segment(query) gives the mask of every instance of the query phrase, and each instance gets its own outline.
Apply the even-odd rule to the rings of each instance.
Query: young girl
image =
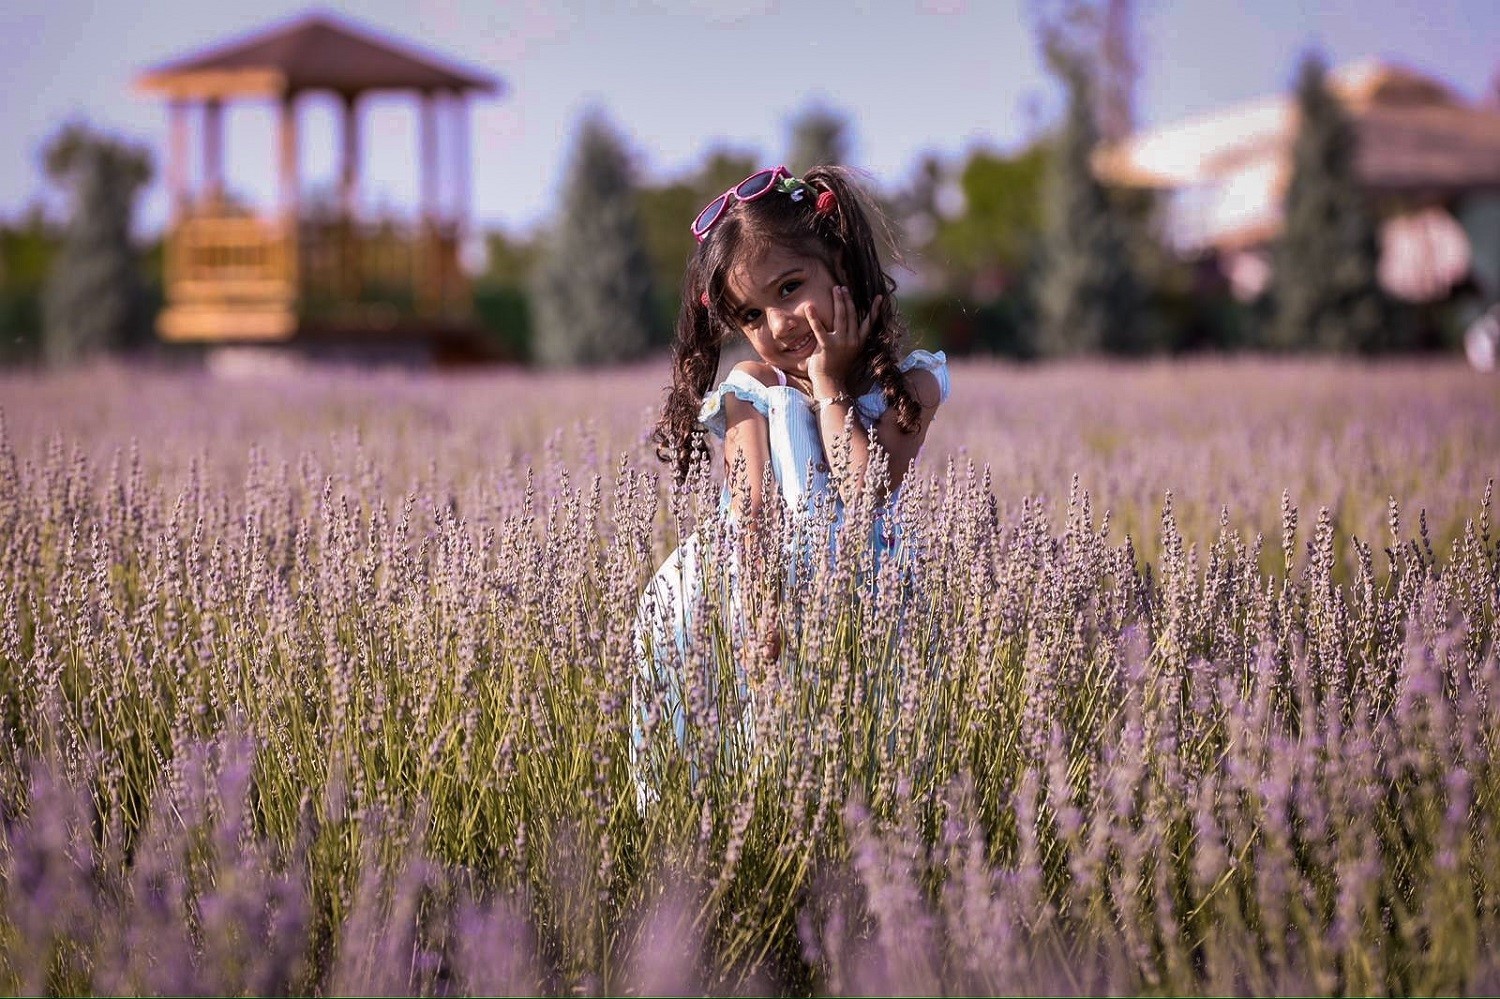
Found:
[[[699,245],[688,265],[674,351],[673,382],[654,436],[661,457],[673,465],[679,484],[706,450],[705,430],[724,440],[724,515],[750,529],[761,519],[764,482],[773,481],[787,515],[795,520],[831,503],[834,523],[861,496],[875,447],[886,456],[883,502],[892,503],[950,386],[945,357],[922,350],[900,356],[903,329],[891,296],[895,283],[881,266],[871,211],[843,169],[819,166],[798,179],[779,167],[758,171],[708,204],[691,224]],[[703,660],[688,647],[701,586],[697,535],[670,556],[647,587],[640,610],[644,678],[661,695],[656,702],[682,742],[684,664]],[[756,628],[763,658],[773,661],[781,654],[780,624],[773,610],[753,623],[737,621],[736,629]],[[743,335],[754,353],[710,392],[724,344]],[[733,543],[728,584],[732,617],[743,617],[738,582],[739,553],[754,546]],[[637,743],[643,718],[638,697]]]

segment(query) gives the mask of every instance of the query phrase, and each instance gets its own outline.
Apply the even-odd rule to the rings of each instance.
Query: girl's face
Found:
[[[807,374],[807,362],[818,346],[807,315],[810,309],[825,328],[832,320],[835,277],[821,259],[791,250],[774,247],[736,263],[726,275],[726,290],[731,319],[740,327],[761,360],[787,373]]]

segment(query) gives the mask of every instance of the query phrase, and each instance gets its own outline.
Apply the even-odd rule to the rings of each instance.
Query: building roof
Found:
[[[351,95],[373,90],[501,92],[503,84],[493,76],[467,69],[318,12],[150,69],[135,81],[140,89],[177,98],[222,98],[242,96],[276,96],[303,90],[328,90]]]
[[[1376,61],[1366,61],[1332,70],[1328,84],[1352,118],[1358,138],[1356,172],[1367,186],[1378,191],[1446,194],[1486,187],[1500,188],[1500,108],[1468,105],[1443,83],[1409,68]],[[1142,132],[1096,154],[1095,169],[1107,181],[1124,185],[1175,188],[1207,184],[1270,160],[1285,169],[1295,131],[1295,100],[1287,95],[1253,101],[1162,128]]]

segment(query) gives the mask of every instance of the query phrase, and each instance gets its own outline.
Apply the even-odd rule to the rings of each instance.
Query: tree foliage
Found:
[[[535,334],[532,353],[537,361],[550,366],[598,365],[628,360],[644,354],[656,339],[651,266],[642,231],[635,187],[625,144],[600,112],[587,114],[581,125],[564,188],[560,216],[545,242],[535,270],[534,291]]]
[[[1133,33],[1133,0],[1105,0],[1100,36],[1099,59],[1101,78],[1097,103],[1097,112],[1101,138],[1107,142],[1117,142],[1127,137],[1135,128],[1135,87],[1140,71]]]
[[[1094,115],[1099,137],[1108,142],[1117,142],[1134,129],[1135,89],[1141,71],[1134,35],[1134,0],[1032,0],[1029,4],[1044,64],[1060,77],[1080,68],[1091,74]]]
[[[99,133],[85,125],[75,124],[65,127],[43,150],[47,176],[68,192],[72,206],[61,247],[49,270],[43,296],[43,355],[50,364],[66,364],[124,345],[146,324],[145,299],[139,259],[130,237],[136,197],[153,173],[148,151]]]
[[[1044,196],[1044,242],[1037,296],[1041,319],[1037,347],[1049,355],[1085,352],[1136,353],[1143,349],[1139,316],[1141,295],[1117,214],[1089,164],[1097,140],[1090,73],[1075,63],[1061,69],[1069,91],[1068,115],[1050,158]]]
[[[815,166],[847,164],[850,159],[848,119],[844,115],[828,107],[813,105],[800,112],[791,123],[790,147],[787,165],[794,173],[800,174]]]
[[[641,223],[656,285],[663,293],[675,315],[676,293],[681,283],[687,261],[696,244],[690,230],[691,222],[707,203],[756,170],[759,165],[755,153],[720,148],[711,150],[701,167],[692,174],[641,190],[639,197]]]
[[[479,279],[485,283],[509,287],[524,287],[529,283],[537,262],[539,247],[536,239],[493,228],[485,234],[486,266]]]
[[[1049,154],[1046,146],[1037,144],[1011,155],[980,149],[970,154],[958,179],[965,203],[962,213],[939,222],[930,248],[949,278],[950,287],[983,297],[986,287],[997,292],[1013,287],[1019,275],[1028,267],[1038,247],[1043,226],[1042,192]]]
[[[48,218],[39,202],[33,202],[21,216],[12,221],[0,221],[0,363],[30,362],[36,359],[40,351],[41,301],[47,275],[62,243],[63,233],[60,225]]]
[[[1353,125],[1326,86],[1326,69],[1320,56],[1310,53],[1301,63],[1296,91],[1299,125],[1292,152],[1292,174],[1286,197],[1284,231],[1276,248],[1272,295],[1274,318],[1267,333],[1270,345],[1278,348],[1369,352],[1389,346],[1390,309],[1379,287],[1377,230],[1355,176],[1356,135]]]

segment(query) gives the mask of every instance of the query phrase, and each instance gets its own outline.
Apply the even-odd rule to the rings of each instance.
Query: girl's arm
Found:
[[[941,400],[941,388],[935,374],[916,370],[905,375],[908,387],[921,409],[917,429],[908,435],[898,425],[896,412],[889,408],[867,436],[856,415],[849,419],[856,405],[847,381],[849,372],[870,330],[871,319],[883,296],[876,296],[864,318],[859,318],[847,287],[834,287],[832,325],[826,329],[813,307],[809,305],[805,315],[819,345],[807,367],[816,398],[838,400],[821,405],[817,418],[825,452],[833,462],[837,443],[845,438],[846,420],[854,430],[847,438],[845,467],[835,468],[840,496],[847,506],[860,500],[869,459],[869,442],[872,435],[888,456],[886,494],[898,489],[924,441],[926,432]]]
[[[765,662],[773,662],[779,658],[782,646],[779,618],[778,586],[768,584],[756,553],[761,549],[756,534],[762,509],[764,484],[770,456],[769,429],[766,418],[751,404],[733,395],[725,397],[726,430],[724,452],[725,480],[729,487],[733,509],[740,514],[746,513],[740,503],[748,488],[749,500],[748,516],[741,517],[745,561],[741,563],[749,570],[753,625],[759,640],[758,653]],[[762,596],[768,601],[758,610],[754,609]]]
[[[731,500],[737,510],[748,486],[751,520],[760,514],[763,500],[762,491],[766,468],[770,458],[769,432],[767,420],[752,404],[732,395],[726,395],[724,402],[726,422],[724,450],[725,480],[730,489]]]
[[[907,385],[921,409],[917,430],[908,434],[898,426],[896,410],[889,407],[867,435],[855,415],[847,447],[847,466],[840,470],[840,495],[846,504],[857,502],[863,490],[865,474],[869,463],[870,439],[877,441],[888,458],[888,493],[899,488],[924,442],[925,437],[941,398],[941,390],[936,376],[929,371],[916,370],[906,374]],[[845,399],[822,407],[819,412],[819,426],[826,454],[833,456],[835,443],[843,438],[848,418],[854,407],[854,401],[845,392]]]

